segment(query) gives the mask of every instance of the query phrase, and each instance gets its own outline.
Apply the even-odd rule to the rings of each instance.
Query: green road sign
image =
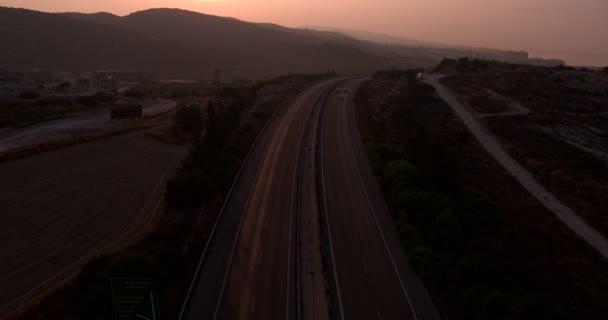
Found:
[[[160,320],[159,306],[157,296],[151,279],[135,278],[111,278],[112,296],[116,320]]]

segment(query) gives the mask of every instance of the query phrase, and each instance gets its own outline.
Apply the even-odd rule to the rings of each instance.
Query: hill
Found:
[[[102,69],[136,70],[178,77],[207,78],[214,68],[222,69],[225,76],[258,78],[287,73],[326,71],[330,69],[343,73],[355,73],[372,71],[387,66],[387,58],[348,44],[335,41],[324,32],[306,32],[265,24],[256,24],[233,19],[174,9],[152,9],[120,17],[105,13],[89,14],[66,13],[52,14],[20,9],[0,8],[0,38],[5,39],[6,45],[0,48],[0,57],[5,65],[67,71],[86,71]]]
[[[145,72],[168,77],[199,79],[210,79],[213,69],[220,69],[224,79],[239,78],[260,78],[289,73],[316,73],[331,70],[344,74],[365,73],[383,69],[413,68],[434,66],[444,58],[474,57],[519,63],[546,63],[542,60],[530,60],[526,52],[514,52],[497,50],[454,47],[438,47],[430,43],[408,40],[397,41],[368,34],[368,37],[331,30],[293,29],[269,23],[256,23],[176,9],[152,9],[133,13],[123,17],[105,13],[86,14],[78,13],[53,14],[27,10],[0,7],[0,38],[5,46],[0,47],[0,60],[3,65],[23,69],[32,68],[55,71],[127,70]]]

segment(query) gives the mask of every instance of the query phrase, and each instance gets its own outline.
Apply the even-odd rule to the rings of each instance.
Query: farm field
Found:
[[[0,315],[5,315],[53,289],[75,274],[91,256],[132,245],[159,217],[162,209],[165,180],[170,177],[177,162],[185,153],[185,148],[168,144],[148,137],[140,131],[64,148],[13,161],[0,163],[0,242],[2,246],[0,253],[0,275]]]

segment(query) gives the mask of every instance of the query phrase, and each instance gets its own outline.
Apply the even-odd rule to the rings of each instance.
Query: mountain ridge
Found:
[[[162,76],[198,79],[210,79],[214,69],[221,69],[224,78],[261,78],[290,73],[317,73],[331,70],[343,74],[371,73],[377,70],[428,67],[434,66],[444,58],[479,57],[479,53],[468,49],[422,47],[376,43],[359,39],[334,31],[320,31],[285,27],[270,23],[256,23],[179,9],[157,8],[140,11],[123,16],[102,12],[89,14],[69,12],[65,13],[47,13],[23,9],[0,7],[0,38],[5,40],[6,45],[0,48],[0,58],[3,64],[19,68],[35,68],[56,71],[93,71],[102,69],[125,70],[135,70]],[[528,62],[527,54],[496,51],[489,52],[491,58],[513,61]]]
[[[4,64],[19,67],[31,67],[65,71],[89,71],[99,69],[127,69],[173,76],[196,78],[209,77],[214,68],[222,69],[224,76],[257,78],[289,73],[336,71],[343,73],[369,72],[384,66],[385,59],[359,49],[298,32],[288,32],[282,29],[238,20],[176,9],[152,9],[136,12],[122,17],[104,13],[87,14],[73,13],[54,14],[22,9],[0,7],[0,37],[7,40],[8,45],[0,49],[0,56]]]

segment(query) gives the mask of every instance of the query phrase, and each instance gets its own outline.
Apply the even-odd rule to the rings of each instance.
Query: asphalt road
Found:
[[[344,319],[439,319],[439,316],[426,290],[409,266],[400,245],[398,235],[384,198],[366,157],[357,126],[353,103],[354,94],[362,79],[354,79],[340,86],[349,90],[344,99],[338,99],[339,94],[333,94],[326,104],[321,133],[321,176],[325,192],[327,227],[333,246],[333,259],[335,267],[336,296],[341,309],[337,317]]]
[[[303,142],[306,121],[320,95],[337,80],[330,80],[312,87],[283,109],[271,122],[260,138],[242,169],[225,209],[213,233],[212,240],[205,251],[203,260],[182,315],[181,319],[287,319],[295,313],[296,297],[296,266],[295,229],[298,189],[297,171],[300,147]]]
[[[532,195],[549,210],[555,214],[565,225],[577,234],[606,258],[608,258],[608,240],[580,217],[575,211],[567,206],[555,195],[539,183],[529,171],[507,153],[495,137],[486,130],[482,125],[458,100],[452,93],[439,82],[441,75],[433,75],[426,82],[434,87],[440,96],[452,109],[460,118],[469,130],[486,150],[491,155]]]
[[[106,129],[113,129],[120,128],[121,122],[116,120],[112,121],[110,118],[110,111],[106,108],[100,108],[97,110],[89,110],[69,115],[67,118],[47,121],[20,128],[9,128],[0,132],[0,152],[15,148],[38,144],[70,136],[73,132]],[[169,100],[159,100],[157,101],[146,101],[142,103],[144,116],[151,116],[171,111],[175,108],[177,102]]]
[[[323,187],[318,190],[325,201],[320,219],[326,226],[322,231],[326,270],[332,298],[332,312],[335,319],[440,319],[425,288],[409,266],[401,248],[397,232],[380,189],[368,163],[357,128],[352,98],[362,79],[346,81],[338,79],[316,84],[279,112],[263,132],[246,160],[220,218],[213,231],[180,319],[298,319],[298,291],[297,227],[301,182],[298,174],[302,164],[302,148],[310,132],[307,124],[314,110],[323,110],[318,138],[319,166],[317,178]],[[351,89],[344,100],[339,101],[331,86],[338,84]],[[329,89],[328,99],[321,99]]]

